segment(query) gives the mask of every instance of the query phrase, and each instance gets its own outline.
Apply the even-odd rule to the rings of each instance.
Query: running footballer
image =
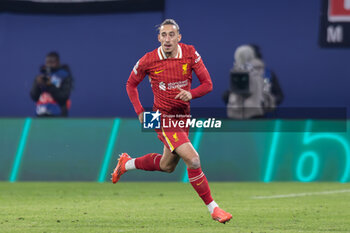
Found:
[[[200,97],[208,93],[212,90],[212,82],[209,74],[199,54],[192,45],[188,45],[180,43],[181,37],[179,26],[173,19],[166,19],[159,27],[158,41],[161,43],[160,47],[146,54],[137,62],[132,71],[126,85],[127,92],[130,100],[138,116],[140,122],[143,123],[143,115],[144,109],[140,102],[137,87],[147,74],[148,75],[154,96],[154,101],[153,110],[158,111],[163,115],[190,114],[190,100]],[[149,171],[159,171],[171,173],[175,170],[180,158],[183,159],[187,167],[189,180],[192,186],[206,205],[213,219],[224,224],[232,218],[231,214],[222,210],[212,198],[207,179],[201,168],[199,156],[197,152],[193,147],[188,137],[189,130],[186,128],[173,127],[167,128],[156,129],[159,139],[163,142],[164,146],[163,154],[150,153],[138,158],[132,158],[126,153],[122,154],[112,176],[113,183],[118,182],[121,176],[127,171],[135,169],[139,169]],[[191,89],[192,77],[193,70],[201,83],[198,87]]]

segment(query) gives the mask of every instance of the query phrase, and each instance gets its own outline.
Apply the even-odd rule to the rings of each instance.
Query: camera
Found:
[[[42,78],[44,82],[50,81],[48,80],[51,78],[49,78],[51,74],[52,71],[50,67],[44,66],[43,65],[40,69],[40,73],[44,75],[44,77]]]
[[[242,71],[238,71],[232,70],[230,73],[230,85],[231,91],[235,93],[236,94],[243,96],[247,96],[251,94],[250,91],[250,76],[249,72]]]

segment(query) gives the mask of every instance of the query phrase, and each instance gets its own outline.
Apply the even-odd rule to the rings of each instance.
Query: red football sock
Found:
[[[189,180],[191,184],[201,198],[204,202],[207,205],[213,201],[213,199],[211,195],[209,185],[206,177],[200,168],[196,169],[186,169],[188,170],[188,174]]]
[[[162,156],[161,154],[153,153],[149,153],[151,154],[147,154],[141,157],[136,158],[135,161],[135,167],[138,169],[149,171],[160,171],[160,161]]]

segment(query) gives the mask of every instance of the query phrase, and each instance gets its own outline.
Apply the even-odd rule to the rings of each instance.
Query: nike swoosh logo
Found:
[[[196,184],[197,186],[201,185],[204,181],[204,178],[201,182]]]
[[[161,71],[156,71],[153,73],[158,74],[164,71],[165,70],[159,70]]]

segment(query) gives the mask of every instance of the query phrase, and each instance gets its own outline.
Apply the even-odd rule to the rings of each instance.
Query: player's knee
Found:
[[[195,157],[191,159],[190,160],[188,164],[188,168],[192,169],[196,169],[200,167],[200,160],[198,156],[196,157]]]
[[[166,171],[167,173],[171,173],[175,171],[175,167],[171,167],[172,168],[168,168]]]
[[[177,166],[171,165],[163,165],[163,167],[161,163],[160,167],[163,172],[171,173],[174,172],[174,171],[176,167]]]
[[[175,168],[174,166],[168,166],[164,168],[162,168],[162,171],[169,173],[170,173],[174,172]]]

